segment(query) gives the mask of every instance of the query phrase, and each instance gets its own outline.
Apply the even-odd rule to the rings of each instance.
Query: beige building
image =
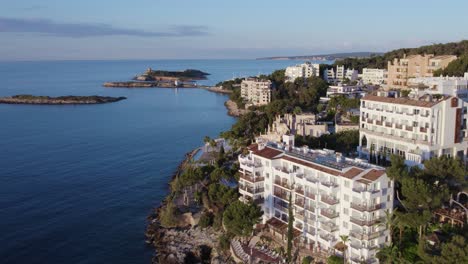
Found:
[[[247,78],[242,81],[241,86],[241,97],[247,101],[247,105],[251,104],[256,106],[259,105],[264,105],[268,104],[271,100],[271,94],[272,82],[269,80],[263,80],[255,78]]]
[[[392,89],[408,89],[408,78],[427,77],[432,77],[435,70],[441,69],[445,68],[448,64],[457,58],[455,55],[447,55],[435,56],[431,54],[426,55],[412,55],[408,56],[404,55],[401,59],[396,58],[392,61],[388,62],[387,84],[387,88]]]
[[[277,116],[276,120],[268,127],[266,134],[260,135],[260,137],[269,141],[273,141],[280,142],[284,134],[290,134],[302,136],[306,136],[319,137],[325,134],[329,134],[329,129],[328,124],[324,123],[320,123],[316,122],[316,118],[315,114],[309,113],[303,113],[295,115],[291,114],[286,114],[283,116]]]

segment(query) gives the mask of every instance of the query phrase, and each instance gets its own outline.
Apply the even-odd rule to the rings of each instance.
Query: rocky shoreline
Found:
[[[227,100],[225,103],[225,105],[228,110],[228,115],[235,117],[238,117],[248,112],[248,110],[243,109],[239,109],[239,108],[235,102],[231,100]]]
[[[0,104],[27,104],[50,105],[59,105],[74,104],[72,105],[81,104],[99,104],[116,102],[122,100],[126,99],[126,97],[119,97],[97,96],[66,96],[54,97],[44,96],[22,95],[17,95],[9,97],[0,97]]]

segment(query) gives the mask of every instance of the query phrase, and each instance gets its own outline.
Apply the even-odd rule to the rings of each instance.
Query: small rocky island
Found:
[[[0,97],[0,103],[5,104],[36,104],[53,105],[76,104],[99,104],[115,102],[126,99],[126,97],[119,97],[97,96],[98,95],[90,96],[67,96],[53,97],[45,96],[23,95],[15,95],[10,97]]]
[[[183,71],[173,71],[155,70],[148,68],[143,74],[135,76],[131,81],[111,82],[107,82],[102,85],[105,87],[113,87],[136,88],[149,88],[153,87],[170,88],[174,88],[178,87],[185,88],[192,88],[197,86],[196,80],[205,80],[209,74],[205,72],[199,70],[191,69],[187,69]]]

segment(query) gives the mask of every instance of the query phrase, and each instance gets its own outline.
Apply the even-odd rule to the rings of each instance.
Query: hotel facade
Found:
[[[435,56],[430,54],[428,55],[412,55],[408,56],[404,55],[403,58],[396,58],[392,61],[388,61],[386,85],[390,89],[408,89],[408,78],[427,77],[432,77],[435,70],[446,68],[450,62],[458,58],[454,55],[449,55]]]
[[[306,147],[300,148],[294,147],[294,136],[284,135],[283,143],[259,142],[249,147],[249,154],[239,156],[240,170],[239,192],[243,201],[252,201],[261,206],[264,213],[262,221],[268,228],[271,234],[284,241],[287,236],[288,209],[293,206],[294,220],[294,241],[312,252],[318,251],[333,254],[337,248],[344,247],[339,235],[348,235],[350,240],[346,244],[346,256],[351,263],[360,263],[364,261],[369,263],[378,262],[375,255],[381,247],[390,243],[390,235],[384,224],[385,211],[393,212],[393,182],[385,175],[385,169],[368,163],[359,159],[348,159],[330,150],[310,150]]]
[[[255,78],[246,78],[241,83],[241,97],[246,100],[249,104],[257,106],[258,105],[264,105],[268,104],[271,100],[271,96],[272,82],[269,80],[263,80]]]
[[[305,62],[305,63],[287,67],[285,71],[286,80],[289,82],[293,82],[298,78],[305,78],[314,77],[312,76],[318,77],[319,75],[319,64],[313,64],[309,62]]]
[[[425,93],[412,95],[407,97],[400,97],[399,91],[380,91],[375,94],[366,96],[361,99],[360,137],[358,151],[363,158],[367,158],[378,153],[388,158],[392,154],[403,156],[409,166],[418,165],[431,158],[444,155],[466,159],[468,148],[468,136],[466,123],[467,115],[467,103],[457,97],[446,95]]]

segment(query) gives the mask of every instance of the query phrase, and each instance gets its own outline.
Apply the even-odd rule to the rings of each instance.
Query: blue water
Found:
[[[214,84],[219,81],[241,75],[255,75],[282,68],[296,62],[290,61],[201,60],[174,60],[170,61],[70,61],[48,62],[0,62],[0,96],[19,94],[52,95],[93,95],[126,96],[128,100],[102,105],[58,106],[0,105],[0,263],[150,263],[153,250],[144,244],[146,217],[152,208],[158,205],[167,192],[167,182],[186,152],[200,145],[204,136],[214,137],[231,126],[236,119],[227,116],[224,104],[227,97],[197,89],[142,89],[104,88],[100,85],[106,81],[126,80],[143,71],[148,67],[175,70],[190,68],[199,69],[212,74],[202,84]]]

